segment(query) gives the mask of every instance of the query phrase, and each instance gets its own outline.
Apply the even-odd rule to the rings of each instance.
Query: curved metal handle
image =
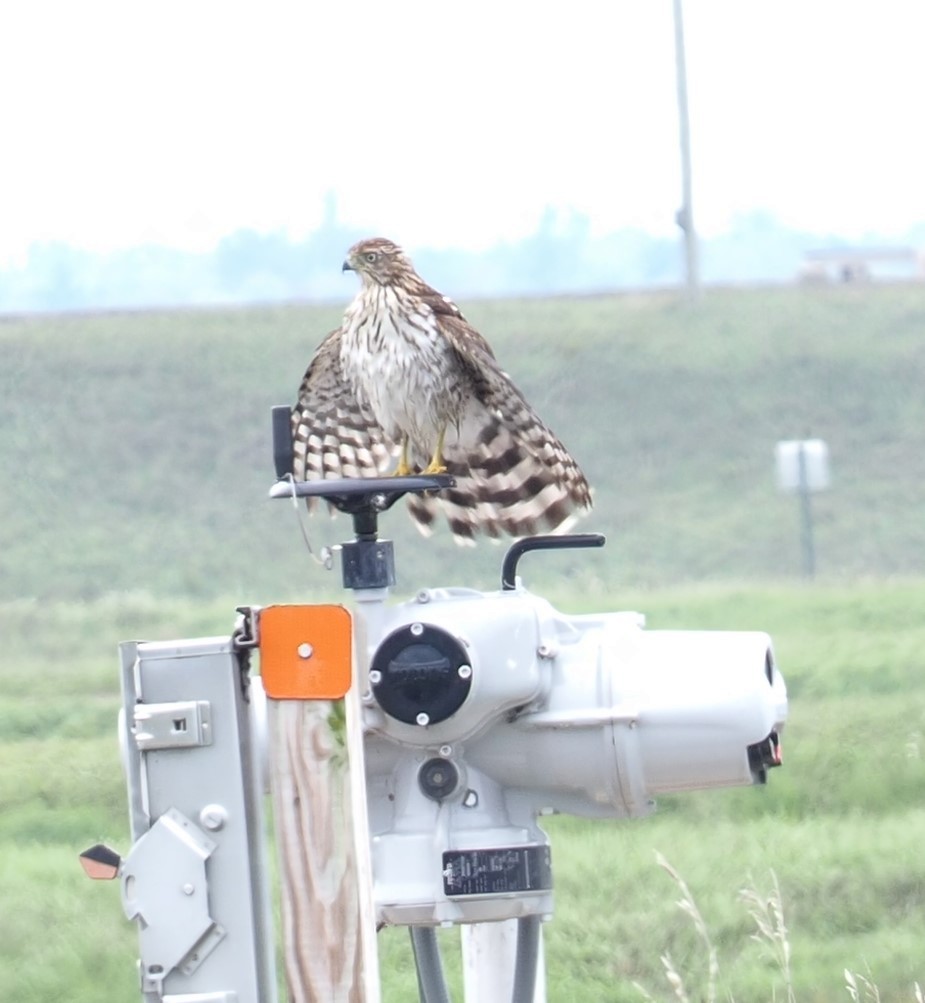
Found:
[[[516,577],[517,565],[522,555],[532,550],[567,549],[602,547],[607,539],[601,534],[591,533],[585,534],[547,535],[528,537],[517,541],[508,549],[502,564],[501,584],[502,590],[515,590]]]

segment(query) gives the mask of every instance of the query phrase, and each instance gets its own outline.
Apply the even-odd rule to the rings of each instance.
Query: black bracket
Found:
[[[357,589],[389,587],[395,584],[394,554],[391,541],[378,539],[378,516],[406,494],[439,491],[455,486],[456,480],[450,475],[414,475],[399,477],[372,477],[297,481],[293,480],[292,411],[288,404],[272,408],[274,461],[278,480],[269,493],[273,499],[314,498],[323,499],[340,511],[352,516],[355,542],[342,544],[342,567],[344,588]],[[507,551],[502,566],[502,590],[515,590],[518,563],[523,554],[533,550],[602,547],[606,538],[600,534],[566,534],[528,537],[517,541]]]
[[[285,404],[272,409],[274,462],[278,480],[268,494],[272,499],[319,498],[352,517],[355,541],[342,545],[342,569],[345,588],[358,589],[387,587],[395,584],[394,554],[391,541],[378,539],[378,516],[406,494],[437,491],[455,486],[455,479],[448,475],[414,475],[399,477],[340,478],[311,481],[295,481],[292,476],[293,452],[291,433],[291,408]]]
[[[441,490],[455,485],[455,479],[448,475],[412,475],[401,477],[346,478],[309,481],[280,480],[269,491],[269,497],[276,499],[306,498],[311,497],[323,499],[342,512],[352,516],[356,539],[376,539],[378,514],[385,511],[406,494]]]

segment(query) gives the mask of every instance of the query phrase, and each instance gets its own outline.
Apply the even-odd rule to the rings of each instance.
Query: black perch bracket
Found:
[[[455,479],[448,475],[414,475],[399,477],[336,478],[311,481],[295,481],[292,475],[294,458],[291,428],[291,409],[287,404],[272,408],[273,451],[275,468],[278,480],[268,492],[272,499],[316,498],[324,500],[338,510],[352,517],[355,540],[342,545],[342,568],[344,588],[363,589],[389,587],[395,584],[395,568],[392,541],[378,539],[378,516],[406,494],[438,491],[455,486]]]
[[[272,408],[273,450],[277,481],[268,493],[274,499],[319,498],[352,517],[355,541],[342,544],[342,570],[344,587],[353,590],[390,587],[396,583],[393,542],[378,539],[378,516],[406,494],[439,491],[456,486],[455,478],[448,475],[414,475],[398,477],[369,477],[295,481],[292,474],[294,459],[291,426],[291,407],[282,405]],[[515,590],[518,561],[525,553],[534,550],[602,547],[606,538],[600,534],[563,534],[534,536],[515,541],[506,553],[502,566],[502,590]]]

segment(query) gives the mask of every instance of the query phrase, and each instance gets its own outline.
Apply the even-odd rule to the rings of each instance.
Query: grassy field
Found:
[[[573,998],[603,1003],[641,999],[630,983],[639,981],[661,998],[671,998],[658,958],[667,949],[695,986],[704,976],[704,952],[676,905],[677,887],[654,862],[657,849],[677,867],[696,896],[718,950],[724,985],[740,1001],[766,1001],[781,981],[763,948],[749,940],[753,925],[738,892],[749,885],[768,893],[772,869],[778,875],[792,943],[795,992],[803,1003],[843,998],[841,971],[869,967],[887,998],[910,999],[912,982],[925,978],[920,948],[925,936],[925,826],[923,742],[925,719],[925,584],[897,582],[819,587],[704,586],[608,596],[606,608],[641,608],[654,627],[769,629],[791,694],[791,718],[785,737],[785,768],[774,772],[767,787],[662,798],[657,816],[634,822],[592,822],[566,818],[550,819],[556,879],[556,918],[546,929],[550,1000]],[[77,866],[76,852],[98,839],[127,847],[126,807],[114,727],[118,702],[116,642],[127,637],[163,638],[221,633],[231,628],[233,600],[189,603],[127,595],[84,604],[17,602],[0,605],[0,625],[5,640],[0,738],[0,878],[5,907],[0,914],[0,999],[18,1003],[115,1003],[134,998],[135,929],[122,918],[116,885],[88,883]],[[413,970],[404,930],[382,934],[384,999],[392,1003],[414,998]],[[455,968],[452,933],[445,938],[449,968]]]
[[[703,998],[705,951],[676,902],[679,888],[654,860],[657,849],[680,871],[696,897],[718,950],[723,988],[741,1002],[786,998],[779,973],[759,943],[740,890],[751,885],[765,895],[777,873],[791,935],[795,997],[802,1002],[847,999],[841,970],[870,971],[887,999],[911,999],[925,938],[925,671],[925,525],[920,514],[925,455],[925,289],[900,286],[866,289],[714,291],[691,313],[667,295],[463,304],[529,397],[578,455],[596,489],[596,510],[582,527],[608,533],[604,553],[530,556],[521,565],[527,583],[566,610],[638,608],[653,627],[762,629],[771,632],[792,699],[783,768],[766,788],[665,797],[655,818],[625,824],[550,819],[556,878],[556,917],[546,930],[550,998],[612,1003],[640,999],[635,980],[660,999],[673,999],[658,958],[667,949],[690,981],[691,999]],[[114,1003],[136,998],[136,932],[122,917],[116,885],[87,883],[75,861],[79,850],[100,839],[127,848],[125,793],[115,737],[118,640],[226,634],[238,603],[340,597],[337,580],[306,561],[290,507],[265,501],[270,482],[269,407],[290,400],[313,346],[339,316],[339,309],[290,307],[217,312],[0,319],[0,632],[0,1003]],[[774,441],[810,432],[828,440],[832,451],[834,490],[815,498],[819,581],[800,582],[797,504],[773,489]],[[502,550],[488,545],[460,552],[442,534],[423,544],[400,513],[383,525],[397,543],[400,597],[427,583],[495,588]],[[415,998],[414,976],[403,930],[382,935],[384,998],[390,1003]],[[309,529],[318,544],[344,539],[348,524],[314,518]]]

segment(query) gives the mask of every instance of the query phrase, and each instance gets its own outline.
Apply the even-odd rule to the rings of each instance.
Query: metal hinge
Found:
[[[239,614],[232,637],[233,646],[238,650],[246,650],[258,647],[259,643],[259,615],[262,607],[256,606],[238,606],[235,611]]]
[[[250,703],[250,661],[252,651],[259,647],[259,621],[261,606],[236,606],[238,615],[232,637],[232,644],[238,659],[241,690],[244,700]]]
[[[211,705],[209,701],[178,701],[177,702],[150,704],[140,703],[135,705],[132,731],[136,745],[140,751],[189,748],[212,745]]]

